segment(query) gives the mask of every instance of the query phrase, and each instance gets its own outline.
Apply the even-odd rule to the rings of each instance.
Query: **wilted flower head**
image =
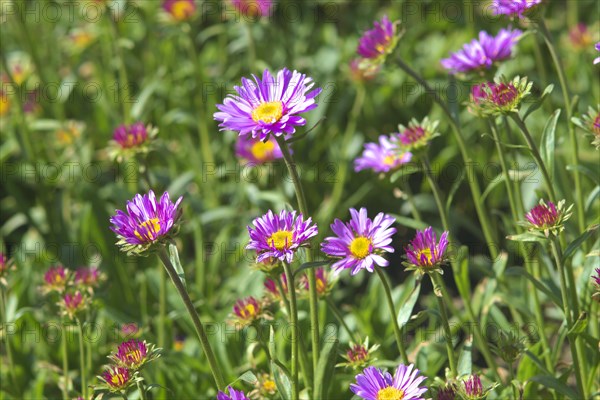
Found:
[[[421,395],[427,391],[427,387],[420,387],[419,384],[427,378],[420,376],[420,371],[411,364],[407,366],[400,364],[396,370],[394,376],[387,372],[384,372],[373,366],[368,367],[360,374],[356,375],[356,384],[350,384],[351,391],[363,399],[368,400],[401,399],[422,400],[424,399]]]
[[[196,11],[196,5],[194,0],[163,0],[162,8],[175,20],[178,21],[182,21],[190,19]]]
[[[428,117],[425,117],[421,122],[413,118],[406,127],[400,123],[398,137],[402,148],[414,152],[428,145],[431,140],[439,135],[436,130],[439,124],[439,121],[430,121]]]
[[[306,120],[298,115],[316,108],[315,97],[321,92],[321,88],[311,89],[314,85],[312,78],[298,72],[283,68],[274,77],[266,68],[261,79],[253,74],[254,81],[242,77],[242,86],[234,86],[237,95],[228,95],[222,104],[217,105],[219,112],[214,113],[214,119],[221,122],[218,126],[223,130],[230,130],[235,131],[244,136],[249,134],[253,137],[263,140],[270,134],[277,136],[294,134],[296,126],[302,126],[306,124]]]
[[[377,62],[383,62],[385,56],[391,53],[394,49],[398,41],[397,27],[400,21],[391,22],[387,16],[384,16],[381,21],[375,21],[373,29],[365,31],[359,41],[357,49],[358,54],[365,59],[373,60]]]
[[[449,243],[447,238],[448,232],[443,232],[438,243],[436,235],[431,226],[422,231],[417,231],[415,238],[409,244],[405,249],[406,253],[407,262],[403,263],[407,266],[407,270],[418,270],[422,272],[428,272],[435,271],[442,272],[441,267],[446,260],[445,252]]]
[[[513,17],[518,16],[519,18],[523,18],[524,14],[531,12],[535,7],[542,3],[543,0],[493,0],[492,7],[495,15],[507,15]]]
[[[273,0],[231,0],[232,4],[236,10],[246,17],[256,17],[269,16],[271,12],[271,8],[273,7]]]
[[[115,366],[111,366],[108,370],[103,373],[99,378],[105,382],[109,390],[113,392],[117,392],[125,389],[133,383],[133,375],[129,369],[123,367]]]
[[[410,161],[413,155],[409,152],[400,150],[397,137],[381,135],[379,138],[379,143],[365,143],[362,155],[358,158],[354,160],[354,168],[356,172],[367,169],[371,169],[375,172],[381,172],[386,173],[391,171]]]
[[[253,221],[253,227],[247,226],[251,242],[245,248],[256,250],[258,254],[257,259],[257,263],[270,258],[274,258],[291,263],[294,257],[294,254],[300,247],[308,245],[308,239],[317,235],[318,231],[316,224],[312,224],[312,218],[304,220],[302,214],[296,215],[296,211],[291,212],[283,210],[278,214],[274,214],[270,209],[266,214],[261,217],[257,218]]]
[[[440,64],[452,74],[462,73],[466,73],[479,70],[490,69],[495,62],[501,61],[510,58],[512,54],[512,50],[522,34],[520,30],[501,29],[497,36],[492,36],[482,30],[479,35],[479,40],[474,40],[470,43],[465,44],[462,49],[454,53],[448,58],[442,60]]]
[[[249,400],[243,392],[234,389],[230,386],[228,386],[226,390],[226,392],[219,391],[217,395],[217,400]],[[229,394],[225,393],[228,392]]]
[[[385,268],[390,263],[381,255],[385,253],[393,253],[394,249],[390,245],[392,241],[391,237],[397,230],[390,226],[395,222],[395,218],[380,212],[372,221],[367,215],[367,209],[362,207],[359,211],[350,208],[351,220],[345,223],[338,219],[330,226],[335,236],[325,238],[320,250],[331,257],[340,259],[331,265],[336,275],[345,269],[351,269],[351,276],[363,269],[373,273],[375,264]]]
[[[249,135],[247,136],[238,136],[236,144],[236,155],[240,158],[254,164],[259,164],[283,158],[283,155],[279,146],[274,137],[270,137],[267,141],[257,138],[253,138]]]
[[[566,210],[564,208],[565,200],[562,200],[556,205],[550,201],[546,204],[542,198],[537,206],[532,208],[529,212],[525,214],[526,222],[523,224],[531,231],[543,232],[547,238],[551,233],[556,236],[564,229],[564,222],[569,219],[571,215],[570,211],[573,205],[569,206]]]
[[[351,341],[348,348],[343,356],[346,362],[338,364],[337,366],[351,367],[353,369],[357,369],[365,366],[377,360],[376,358],[372,357],[372,353],[376,351],[380,346],[377,344],[369,347],[369,339],[370,338],[366,337],[363,343],[355,343]]]
[[[84,297],[80,291],[76,291],[75,293],[65,293],[60,304],[60,305],[64,312],[69,318],[73,319],[78,312],[83,310],[86,306],[86,302]]]
[[[572,122],[574,123],[586,132],[593,134],[594,139],[591,143],[597,148],[595,149],[600,149],[600,106],[599,104],[595,110],[592,106],[588,107],[588,113],[583,115],[582,118],[573,117]]]
[[[520,106],[523,99],[530,94],[532,83],[527,81],[527,78],[516,77],[513,81],[509,81],[487,82],[473,86],[470,97],[469,107],[469,111],[477,115],[482,116],[501,114],[506,114],[512,112],[518,112]]]
[[[160,349],[156,349],[155,346],[136,339],[131,339],[124,342],[119,345],[116,352],[109,356],[114,362],[131,370],[136,371],[142,368],[145,364],[158,358]]]
[[[497,339],[494,343],[490,345],[493,351],[505,361],[509,365],[515,362],[525,350],[524,337],[520,337],[513,332],[508,332],[500,331]]]
[[[53,292],[51,291],[63,292],[66,288],[68,281],[69,270],[61,266],[56,266],[48,269],[44,276],[44,284],[42,288],[46,292]]]
[[[251,296],[243,299],[238,299],[235,303],[233,308],[233,312],[234,322],[244,326],[248,325],[258,319],[262,317],[262,307],[258,300]]]
[[[164,192],[159,201],[157,201],[154,193],[151,189],[148,194],[141,195],[137,194],[131,201],[127,201],[126,209],[126,213],[121,210],[116,210],[116,215],[110,218],[110,222],[112,223],[111,230],[116,233],[119,240],[116,244],[124,251],[131,253],[139,253],[146,250],[155,243],[158,243],[167,238],[176,224],[180,216],[180,211],[178,207],[182,199],[182,196],[174,203],[171,201],[168,193]]]

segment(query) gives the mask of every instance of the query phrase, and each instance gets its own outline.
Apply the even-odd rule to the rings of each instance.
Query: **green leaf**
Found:
[[[253,372],[249,370],[239,376],[237,380],[241,380],[248,383],[253,385],[258,380],[256,376]]]
[[[553,90],[554,86],[555,85],[551,84],[545,88],[543,92],[538,99],[538,100],[531,104],[526,110],[523,115],[522,120],[525,121],[532,112],[540,108],[547,95],[549,95]]]
[[[466,246],[462,246],[459,250],[457,257],[457,262],[453,264],[454,273],[455,279],[456,284],[460,294],[463,299],[469,299],[471,295],[471,292],[469,276],[469,264],[468,249]]]
[[[327,341],[321,350],[315,374],[314,393],[314,398],[320,398],[324,399],[327,398],[328,390],[334,373],[337,356],[337,349],[339,342],[337,339]]]
[[[457,372],[459,376],[467,375],[471,375],[472,371],[472,345],[473,341],[471,336],[465,342],[465,344],[460,354],[457,366]]]
[[[397,319],[400,330],[404,327],[409,320],[411,316],[415,305],[418,299],[421,287],[421,281],[419,280],[416,284],[414,288],[408,298],[403,304],[399,311]]]
[[[577,399],[581,398],[578,393],[554,377],[549,375],[538,375],[531,378],[530,377],[530,381],[536,382],[544,386],[555,390],[565,396],[571,399]]]
[[[275,360],[271,360],[271,368],[273,375],[278,391],[281,396],[283,400],[290,400],[292,397],[291,379],[290,381],[289,373],[286,368],[282,364]]]
[[[311,269],[313,268],[317,268],[321,266],[328,265],[331,261],[327,260],[325,261],[317,261],[304,263],[292,274],[297,277],[299,273],[305,270]]]
[[[546,285],[539,281],[525,270],[524,268],[518,267],[513,267],[505,270],[505,275],[515,275],[522,276],[528,279],[537,288],[544,293],[558,306],[563,309],[562,301],[561,301],[560,297],[547,287]]]
[[[537,234],[527,232],[519,234],[506,236],[508,237],[506,238],[513,241],[528,242],[542,242],[546,241],[546,238]]]
[[[584,311],[579,317],[573,326],[568,332],[567,335],[569,336],[574,335],[578,335],[585,331],[587,327],[588,323],[587,315]]]
[[[175,244],[169,243],[168,250],[169,248],[169,257],[171,262],[183,284],[187,289],[186,285],[185,274],[183,268],[180,261],[177,248]]]
[[[550,179],[553,180],[554,174],[554,165],[555,143],[555,133],[557,125],[557,122],[561,112],[561,109],[557,109],[550,117],[546,123],[542,134],[541,143],[541,156],[550,176]]]
[[[573,171],[577,170],[585,175],[592,181],[597,185],[600,185],[600,180],[597,173],[582,165],[567,165],[566,168],[569,171]]]
[[[418,172],[421,170],[419,165],[417,164],[409,163],[404,166],[390,175],[390,182],[392,183],[396,182],[399,178],[408,176]]]
[[[587,198],[585,202],[585,211],[589,211],[589,210],[592,205],[600,196],[600,185],[597,185],[590,193]]]
[[[465,169],[462,169],[459,177],[454,183],[450,189],[446,202],[446,212],[449,213],[450,211],[450,207],[454,198],[454,197],[465,177],[466,176]]]
[[[567,247],[563,254],[562,259],[563,264],[578,248],[580,248],[581,244],[587,240],[591,234],[598,230],[599,225],[594,225],[587,228],[587,230],[581,235],[570,243]]]
[[[392,214],[390,213],[389,215],[396,219],[396,222],[401,225],[404,226],[417,230],[422,230],[428,227],[428,225],[422,221],[418,221],[414,219],[396,214]]]
[[[496,188],[499,184],[505,180],[504,176],[505,175],[501,174],[497,176],[488,184],[488,185],[484,191],[481,196],[481,201],[483,202],[488,195],[492,192],[494,188]]]

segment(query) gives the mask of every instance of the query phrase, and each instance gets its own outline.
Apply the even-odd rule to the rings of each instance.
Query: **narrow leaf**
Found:
[[[321,266],[327,265],[331,262],[327,260],[325,261],[317,261],[304,263],[292,274],[297,277],[299,273],[305,270],[307,270],[313,268],[317,268]]]
[[[578,399],[582,397],[575,391],[557,379],[552,376],[546,375],[538,375],[529,379],[546,387],[551,388],[555,390],[565,396],[571,399]]]
[[[599,225],[593,225],[587,229],[584,233],[574,240],[569,244],[564,252],[562,258],[563,263],[580,247],[582,243],[586,241],[589,237],[593,233],[599,229]]]
[[[315,398],[319,398],[323,399],[328,398],[327,394],[332,378],[334,372],[337,355],[337,350],[339,342],[337,339],[327,341],[321,351],[315,373],[315,379],[314,388]]]
[[[283,365],[277,361],[273,360],[271,363],[271,368],[273,375],[278,391],[281,396],[283,400],[291,400],[292,396],[291,382],[287,371]]]
[[[562,302],[559,296],[549,289],[546,285],[539,281],[525,270],[524,268],[518,267],[513,267],[505,270],[505,275],[517,275],[522,276],[528,279],[537,288],[545,294],[558,306],[563,310]]]
[[[418,299],[421,287],[420,279],[416,284],[409,297],[403,304],[399,311],[397,320],[401,330],[409,320],[412,314],[415,305]]]
[[[557,109],[550,117],[546,123],[543,132],[541,140],[541,156],[548,171],[550,175],[550,179],[553,180],[554,174],[554,165],[555,143],[555,133],[559,116],[561,112],[561,109]]]
[[[467,375],[471,375],[472,371],[472,343],[473,341],[471,336],[465,342],[464,346],[459,357],[457,368],[457,372],[459,376]]]
[[[169,258],[183,284],[185,288],[186,286],[185,274],[181,264],[177,248],[175,244],[170,243],[168,247],[169,251]]]

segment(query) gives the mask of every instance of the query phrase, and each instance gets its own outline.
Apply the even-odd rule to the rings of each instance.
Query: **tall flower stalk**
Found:
[[[84,399],[88,399],[87,392],[87,375],[85,365],[85,354],[83,340],[83,325],[81,320],[78,317],[76,320],[78,328],[78,337],[80,358],[81,390],[82,395]]]
[[[429,274],[434,290],[434,295],[437,301],[442,321],[444,333],[450,371],[453,377],[457,377],[457,363],[452,340],[452,332],[449,325],[449,321],[445,303],[442,296],[436,288],[441,286],[442,279],[439,272],[433,272]]]
[[[298,377],[298,367],[299,363],[298,356],[299,345],[298,347],[299,335],[297,304],[294,281],[294,276],[290,266],[286,261],[282,261],[284,272],[288,283],[289,291],[289,299],[290,321],[292,326],[291,347],[291,382],[292,400],[298,400],[299,396]]]

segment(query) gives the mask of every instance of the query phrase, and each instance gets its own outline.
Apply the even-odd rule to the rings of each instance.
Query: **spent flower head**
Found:
[[[479,84],[472,87],[468,108],[471,113],[484,117],[491,115],[506,114],[519,111],[522,100],[530,94],[532,83],[527,81],[527,77],[521,78],[517,76],[511,81],[506,81],[502,79],[495,82],[488,82]]]
[[[491,36],[486,31],[481,31],[478,39],[464,45],[462,49],[456,52],[452,53],[450,57],[442,60],[441,63],[443,67],[453,74],[476,72],[482,72],[493,67],[495,63],[508,59],[512,56],[514,46],[518,41],[522,34],[521,30],[501,29],[497,36]]]
[[[444,231],[440,237],[439,242],[437,241],[437,237],[432,227],[429,227],[422,231],[417,231],[415,238],[411,241],[405,249],[407,261],[403,263],[407,270],[417,270],[423,273],[427,273],[435,271],[443,274],[442,266],[446,261],[446,250],[449,243],[448,238],[448,232]]]
[[[370,347],[368,335],[362,343],[355,343],[350,341],[349,345],[342,357],[347,361],[335,365],[338,367],[343,367],[355,369],[363,368],[377,360],[372,354],[380,347],[378,343]]]
[[[398,137],[382,135],[379,138],[379,143],[365,143],[362,155],[358,158],[354,160],[354,168],[356,172],[371,168],[374,172],[386,173],[394,170],[409,162],[412,158],[412,154],[408,151],[404,151],[399,148]]]
[[[559,201],[557,205],[550,201],[547,203],[542,199],[540,199],[539,204],[532,208],[525,216],[526,221],[520,223],[530,231],[535,232],[543,232],[544,236],[548,238],[550,234],[557,236],[564,228],[564,222],[570,218],[571,214],[572,205],[565,209],[565,200]]]
[[[413,118],[408,124],[408,126],[399,125],[399,129],[398,138],[400,142],[400,147],[406,151],[415,152],[427,146],[431,140],[439,135],[437,128],[440,122],[436,121],[430,121],[428,117],[425,117],[421,122]]]
[[[397,230],[391,226],[395,223],[395,218],[380,212],[372,221],[367,215],[367,209],[362,207],[359,211],[350,208],[351,220],[345,223],[338,219],[330,226],[335,236],[326,237],[321,245],[321,250],[330,257],[337,259],[332,265],[335,275],[339,274],[342,270],[350,269],[353,276],[363,269],[373,273],[375,265],[386,267],[390,264],[382,255],[386,253],[393,253],[394,249],[390,245],[392,241],[392,236]]]
[[[375,78],[380,71],[382,66],[383,65],[371,62],[368,59],[358,58],[350,60],[349,65],[350,76],[354,82],[362,82],[369,81]]]
[[[111,230],[117,234],[118,240],[117,244],[121,249],[129,254],[140,254],[148,250],[154,245],[164,243],[177,229],[177,224],[182,211],[178,208],[182,198],[181,196],[174,204],[170,199],[169,195],[166,191],[157,202],[154,192],[150,190],[146,195],[137,194],[131,201],[127,201],[126,212],[116,209],[116,215],[110,218]]]
[[[389,372],[384,372],[376,367],[370,366],[364,369],[362,373],[356,375],[356,383],[350,385],[351,391],[361,398],[367,400],[407,399],[416,400],[424,400],[422,394],[426,392],[428,388],[419,386],[426,378],[420,375],[420,371],[411,364],[407,366],[400,364],[397,368],[393,377]]]
[[[321,88],[312,89],[314,85],[313,79],[299,72],[284,68],[273,76],[269,70],[265,69],[261,79],[254,75],[252,80],[242,77],[242,86],[233,86],[238,95],[227,95],[222,104],[217,105],[219,112],[214,113],[214,119],[221,122],[218,126],[223,130],[237,131],[241,136],[250,135],[263,141],[271,134],[277,136],[295,134],[295,127],[306,125],[306,120],[298,114],[312,110],[318,106],[314,98],[321,92]]]
[[[270,209],[266,214],[261,217],[254,219],[252,227],[247,227],[250,237],[250,241],[245,249],[252,249],[257,251],[257,262],[261,262],[268,259],[273,258],[290,263],[292,262],[296,251],[300,248],[309,245],[308,240],[317,235],[318,231],[316,224],[313,224],[311,218],[304,220],[302,214],[296,215],[296,211],[291,212],[283,210],[278,214],[274,214]]]

